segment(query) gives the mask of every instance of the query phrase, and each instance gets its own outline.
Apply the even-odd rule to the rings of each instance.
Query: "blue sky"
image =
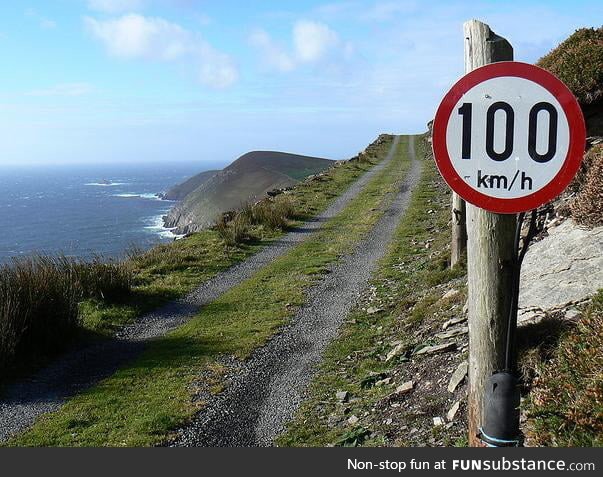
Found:
[[[356,153],[380,132],[422,132],[447,88],[462,74],[462,21],[476,17],[513,42],[516,60],[533,62],[581,26],[600,26],[603,18],[603,4],[599,1],[482,1],[354,0],[344,1],[127,0],[49,0],[2,2],[0,8],[0,164],[127,163],[170,161],[228,162],[252,149],[273,149],[340,159]]]

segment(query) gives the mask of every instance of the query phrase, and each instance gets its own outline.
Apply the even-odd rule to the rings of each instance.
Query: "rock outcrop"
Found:
[[[595,294],[603,285],[603,227],[588,229],[578,226],[571,220],[567,220],[548,231],[548,236],[542,240],[531,245],[523,263],[522,270],[518,318],[520,322],[536,321],[548,313],[572,307],[585,301]]]

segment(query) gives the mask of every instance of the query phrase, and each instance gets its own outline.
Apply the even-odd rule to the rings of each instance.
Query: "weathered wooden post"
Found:
[[[514,256],[514,236],[516,228],[516,214],[497,214],[466,204],[468,236],[467,256],[468,264],[468,287],[469,363],[469,393],[468,397],[469,445],[474,446],[481,445],[477,436],[482,419],[484,406],[485,384],[489,377],[494,371],[503,369],[505,362],[506,327],[512,300],[513,260]],[[472,20],[464,23],[465,52],[465,72],[493,62],[513,60],[513,49],[508,41],[492,32],[488,25],[476,20]]]

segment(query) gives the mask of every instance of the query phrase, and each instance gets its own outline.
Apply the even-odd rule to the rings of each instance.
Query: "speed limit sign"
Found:
[[[433,144],[434,156],[439,170],[447,184],[466,201],[479,207],[496,213],[516,213],[533,209],[553,199],[565,189],[579,169],[585,146],[585,127],[582,112],[573,94],[559,79],[541,68],[520,62],[498,62],[476,69],[461,78],[444,97],[437,111],[433,126]]]

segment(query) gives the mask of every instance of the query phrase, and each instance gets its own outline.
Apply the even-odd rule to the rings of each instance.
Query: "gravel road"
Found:
[[[113,339],[76,349],[64,355],[34,375],[22,381],[10,385],[3,389],[0,395],[0,442],[32,425],[36,418],[45,413],[58,410],[67,399],[114,373],[117,369],[140,354],[147,340],[161,336],[185,322],[197,313],[202,306],[214,300],[222,294],[250,277],[261,268],[300,243],[325,222],[336,215],[363,189],[366,184],[392,160],[400,138],[396,137],[385,159],[359,178],[321,214],[288,233],[283,237],[242,262],[220,273],[200,286],[190,294],[142,317],[134,323],[121,329]]]
[[[296,314],[289,325],[265,346],[255,352],[231,377],[226,391],[215,397],[193,422],[180,430],[171,446],[268,446],[281,433],[303,400],[305,392],[326,347],[336,336],[340,325],[356,303],[365,288],[378,261],[385,254],[396,227],[407,208],[412,191],[418,181],[421,171],[421,162],[416,160],[414,146],[414,136],[409,136],[409,154],[412,159],[412,166],[394,200],[368,236],[348,255],[332,266],[326,277],[311,289],[306,303]]]

